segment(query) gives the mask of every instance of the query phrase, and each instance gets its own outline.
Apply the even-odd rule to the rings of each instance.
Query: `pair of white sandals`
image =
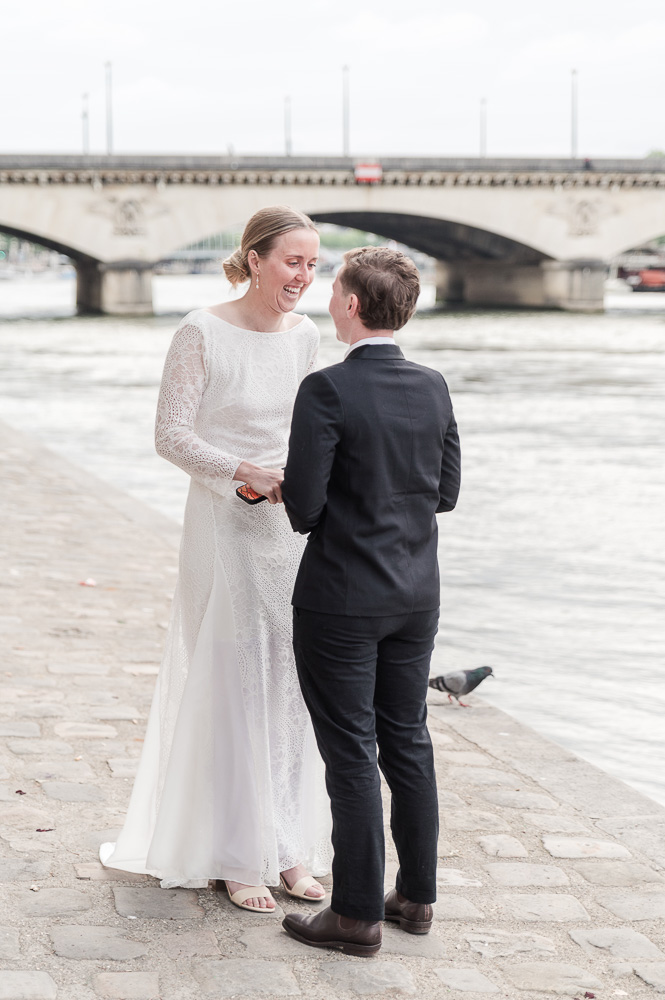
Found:
[[[229,894],[230,901],[239,908],[263,915],[274,913],[274,908],[250,906],[246,901],[253,898],[266,899],[273,899],[272,892],[265,886],[250,886]],[[289,896],[314,903],[323,901],[326,896],[312,896],[305,894],[308,888],[321,885],[316,879],[309,875],[303,877],[296,882],[293,887],[289,887],[280,873],[280,882],[284,890]],[[226,882],[220,881],[228,893]]]

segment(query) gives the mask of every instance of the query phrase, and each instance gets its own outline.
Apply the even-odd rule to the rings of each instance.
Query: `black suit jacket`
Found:
[[[310,533],[296,581],[292,604],[307,610],[350,616],[384,616],[437,609],[440,601],[435,513],[454,509],[459,492],[460,456],[458,432],[446,383],[438,372],[406,360],[397,345],[362,345],[342,362],[311,374],[302,381],[295,403],[282,495],[294,531]]]

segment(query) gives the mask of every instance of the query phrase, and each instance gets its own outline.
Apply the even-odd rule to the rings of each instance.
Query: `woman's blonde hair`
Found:
[[[251,250],[255,251],[259,257],[267,256],[271,251],[278,237],[295,229],[310,229],[316,232],[316,226],[308,216],[291,207],[278,205],[261,209],[254,214],[246,224],[241,240],[241,246],[229,257],[223,261],[223,269],[228,280],[234,287],[250,278],[251,272],[248,261],[248,255]]]

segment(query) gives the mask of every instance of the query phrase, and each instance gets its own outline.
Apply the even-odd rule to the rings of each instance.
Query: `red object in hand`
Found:
[[[267,496],[256,493],[248,484],[244,484],[244,485],[236,489],[236,494],[240,499],[249,504],[252,505],[259,503],[267,499]]]

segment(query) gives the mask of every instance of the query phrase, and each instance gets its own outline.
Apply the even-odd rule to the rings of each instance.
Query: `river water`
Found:
[[[441,516],[442,620],[433,665],[438,672],[490,663],[498,679],[484,682],[480,694],[551,738],[665,804],[665,667],[663,661],[665,577],[665,314],[665,296],[622,297],[603,316],[540,312],[421,312],[399,339],[407,357],[439,369],[448,380],[459,424],[463,453],[463,488],[456,511]],[[144,319],[88,318],[72,316],[72,282],[45,280],[0,282],[0,413],[3,420],[37,435],[52,448],[177,520],[181,518],[188,477],[153,454],[152,424],[163,359],[180,311],[221,300],[226,294],[220,279],[210,276],[155,278],[155,302],[164,315]],[[341,360],[342,350],[324,313],[331,282],[320,276],[302,304],[318,321],[322,335],[321,364]],[[432,289],[426,289],[422,305],[431,305]]]

